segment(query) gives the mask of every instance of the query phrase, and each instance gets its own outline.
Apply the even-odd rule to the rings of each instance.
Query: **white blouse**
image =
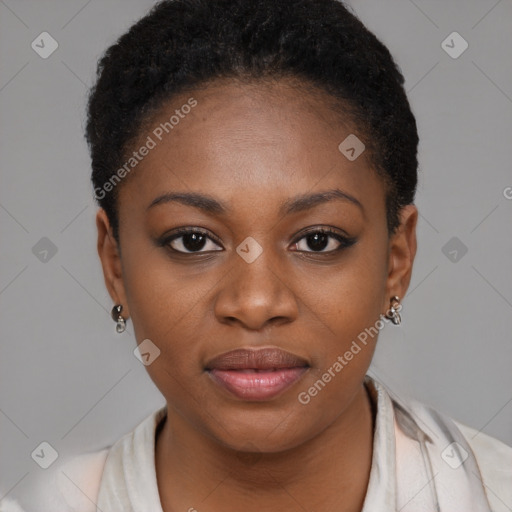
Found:
[[[362,512],[463,512],[510,512],[512,508],[512,448],[493,438],[461,424],[418,402],[403,403],[390,395],[383,385],[367,375],[365,382],[377,411],[369,482]],[[79,456],[56,469],[49,480],[40,482],[37,512],[163,512],[158,491],[155,467],[155,429],[166,414],[165,406],[146,418],[132,431],[104,450]],[[17,512],[22,510],[6,500],[0,503],[0,512]]]

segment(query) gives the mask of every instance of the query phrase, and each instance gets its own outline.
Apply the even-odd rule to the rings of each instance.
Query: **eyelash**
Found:
[[[349,247],[354,244],[358,240],[354,237],[343,235],[336,231],[331,228],[312,228],[307,231],[302,233],[293,243],[294,245],[303,239],[311,235],[319,233],[328,235],[338,241],[340,244],[337,248],[329,251],[301,251],[297,250],[296,252],[308,254],[323,255],[331,255],[341,251]]]
[[[319,233],[328,235],[337,240],[340,244],[338,248],[328,251],[309,251],[297,250],[294,252],[319,255],[331,255],[351,246],[357,241],[355,237],[345,236],[330,228],[314,228],[303,233],[293,241],[292,245],[296,245],[303,239],[313,234]],[[218,245],[221,243],[216,238],[211,236],[208,232],[198,228],[178,228],[172,235],[164,237],[163,239],[159,240],[158,245],[162,247],[166,247],[174,253],[191,255],[194,254],[202,254],[210,252],[217,252],[217,250],[213,251],[196,251],[188,252],[176,250],[170,246],[171,242],[188,234],[198,234],[204,236]]]
[[[221,243],[213,237],[207,232],[201,229],[197,228],[179,228],[171,235],[165,237],[158,242],[159,246],[166,247],[173,252],[179,254],[185,254],[189,255],[196,254],[201,254],[209,251],[203,251],[189,252],[179,251],[169,246],[171,242],[188,234],[198,234],[206,237],[214,242],[218,245]]]

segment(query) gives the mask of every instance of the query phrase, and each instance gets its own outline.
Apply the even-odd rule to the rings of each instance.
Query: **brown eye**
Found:
[[[313,251],[317,252],[318,251],[324,251],[329,245],[332,241],[330,236],[320,232],[318,233],[310,234],[303,238],[306,242],[306,246]]]
[[[190,229],[191,230],[183,230],[168,237],[162,242],[162,245],[166,245],[176,252],[185,253],[195,253],[222,250],[222,248],[217,244],[204,232]]]
[[[306,252],[329,253],[338,251],[355,243],[355,239],[344,236],[332,230],[326,229],[317,229],[302,236],[294,245],[297,251]]]

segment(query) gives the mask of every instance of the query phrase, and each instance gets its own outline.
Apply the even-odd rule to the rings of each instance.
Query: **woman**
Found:
[[[82,471],[74,480],[59,475],[60,497],[73,510],[136,511],[334,510],[339,511],[507,511],[512,503],[512,449],[421,404],[393,400],[382,385],[366,375],[382,326],[401,323],[402,300],[409,285],[416,248],[417,129],[403,87],[403,78],[386,48],[340,3],[334,0],[173,0],[161,2],[113,45],[99,63],[98,79],[89,100],[87,139],[91,150],[94,191],[100,206],[97,216],[98,250],[119,333],[132,321],[141,360],[167,403],[112,446],[79,459],[65,471]]]

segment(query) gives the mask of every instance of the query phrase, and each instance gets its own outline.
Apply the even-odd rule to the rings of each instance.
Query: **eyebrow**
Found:
[[[151,202],[147,208],[147,210],[158,205],[173,202],[178,202],[185,205],[194,207],[211,214],[225,214],[229,209],[220,202],[208,196],[196,193],[186,193],[166,193],[157,197]]]
[[[279,210],[281,215],[286,215],[310,209],[320,204],[335,200],[347,201],[359,207],[364,213],[364,208],[360,201],[351,195],[337,188],[310,194],[305,194],[297,196],[286,201]]]
[[[351,195],[339,189],[332,189],[321,192],[302,194],[289,199],[282,204],[279,210],[279,215],[287,215],[311,209],[318,205],[334,200],[338,200],[347,201],[357,206],[364,212],[364,208],[360,201]],[[178,202],[185,205],[197,208],[207,213],[217,215],[221,215],[230,212],[230,208],[221,202],[209,196],[197,193],[192,193],[179,192],[175,193],[166,193],[161,195],[156,198],[148,205],[147,210],[159,205],[174,202]]]

